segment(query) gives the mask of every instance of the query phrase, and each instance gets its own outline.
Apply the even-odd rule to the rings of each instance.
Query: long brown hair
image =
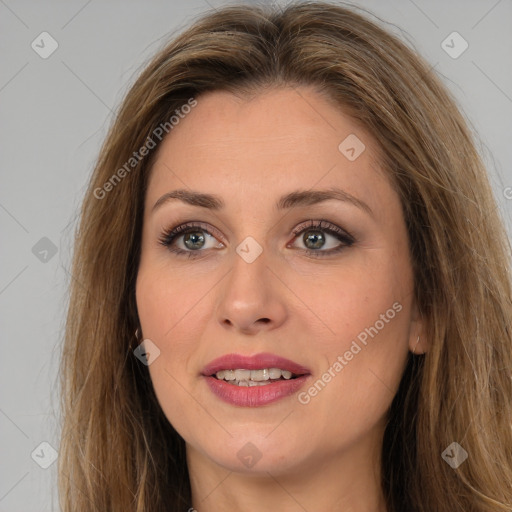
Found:
[[[410,357],[397,394],[392,403],[382,451],[382,486],[390,512],[512,511],[512,350],[510,248],[484,168],[465,122],[453,100],[430,67],[401,41],[352,9],[322,2],[304,2],[277,9],[234,5],[207,14],[162,49],[149,63],[128,93],[102,147],[84,202],[76,235],[69,308],[61,364],[61,409],[63,419],[59,463],[59,495],[63,512],[108,511],[164,512],[184,510],[192,506],[184,443],[164,415],[156,399],[147,368],[134,355],[138,322],[135,295],[145,190],[156,148],[140,159],[132,156],[151,139],[158,147],[158,126],[172,135],[172,113],[196,102],[205,91],[222,90],[238,94],[254,94],[267,87],[311,85],[364,126],[380,145],[383,160],[377,163],[387,172],[401,200],[409,237],[415,280],[415,296],[425,323],[429,349],[425,355]],[[455,441],[468,452],[468,459],[454,470],[440,455]]]

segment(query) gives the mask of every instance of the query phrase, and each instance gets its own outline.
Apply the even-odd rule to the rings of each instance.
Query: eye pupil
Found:
[[[183,240],[185,245],[188,249],[195,250],[199,249],[204,245],[205,241],[205,235],[197,231],[195,232],[188,233],[183,236]]]
[[[325,238],[324,234],[320,231],[307,231],[303,236],[303,240],[305,245],[309,248],[313,248],[317,249],[322,247],[325,242]],[[308,244],[312,241],[312,245]]]

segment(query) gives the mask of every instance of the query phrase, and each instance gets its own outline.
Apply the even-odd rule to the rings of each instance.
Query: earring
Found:
[[[413,349],[413,354],[416,355],[415,352],[417,346],[419,342],[420,337],[418,335],[417,340],[415,347]]]
[[[135,332],[135,338],[137,342],[140,341],[139,338],[139,328],[137,328]]]

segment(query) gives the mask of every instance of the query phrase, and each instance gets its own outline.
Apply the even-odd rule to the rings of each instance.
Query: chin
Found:
[[[229,437],[229,441],[202,447],[202,451],[216,464],[227,470],[240,473],[267,476],[270,472],[273,476],[288,471],[300,464],[296,458],[299,451],[299,446],[304,446],[304,443],[298,442],[295,437],[289,436],[282,438],[277,436],[273,439],[267,438],[269,430],[267,428],[265,434],[260,436],[243,434],[245,435]]]

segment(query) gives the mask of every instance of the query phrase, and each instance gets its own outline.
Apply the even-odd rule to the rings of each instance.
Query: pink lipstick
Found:
[[[229,354],[218,358],[212,361],[200,372],[205,378],[210,390],[219,398],[232,405],[243,407],[256,407],[268,404],[291,395],[299,390],[305,383],[311,374],[309,369],[288,359],[269,353],[262,353],[252,356],[246,356],[238,354]]]

